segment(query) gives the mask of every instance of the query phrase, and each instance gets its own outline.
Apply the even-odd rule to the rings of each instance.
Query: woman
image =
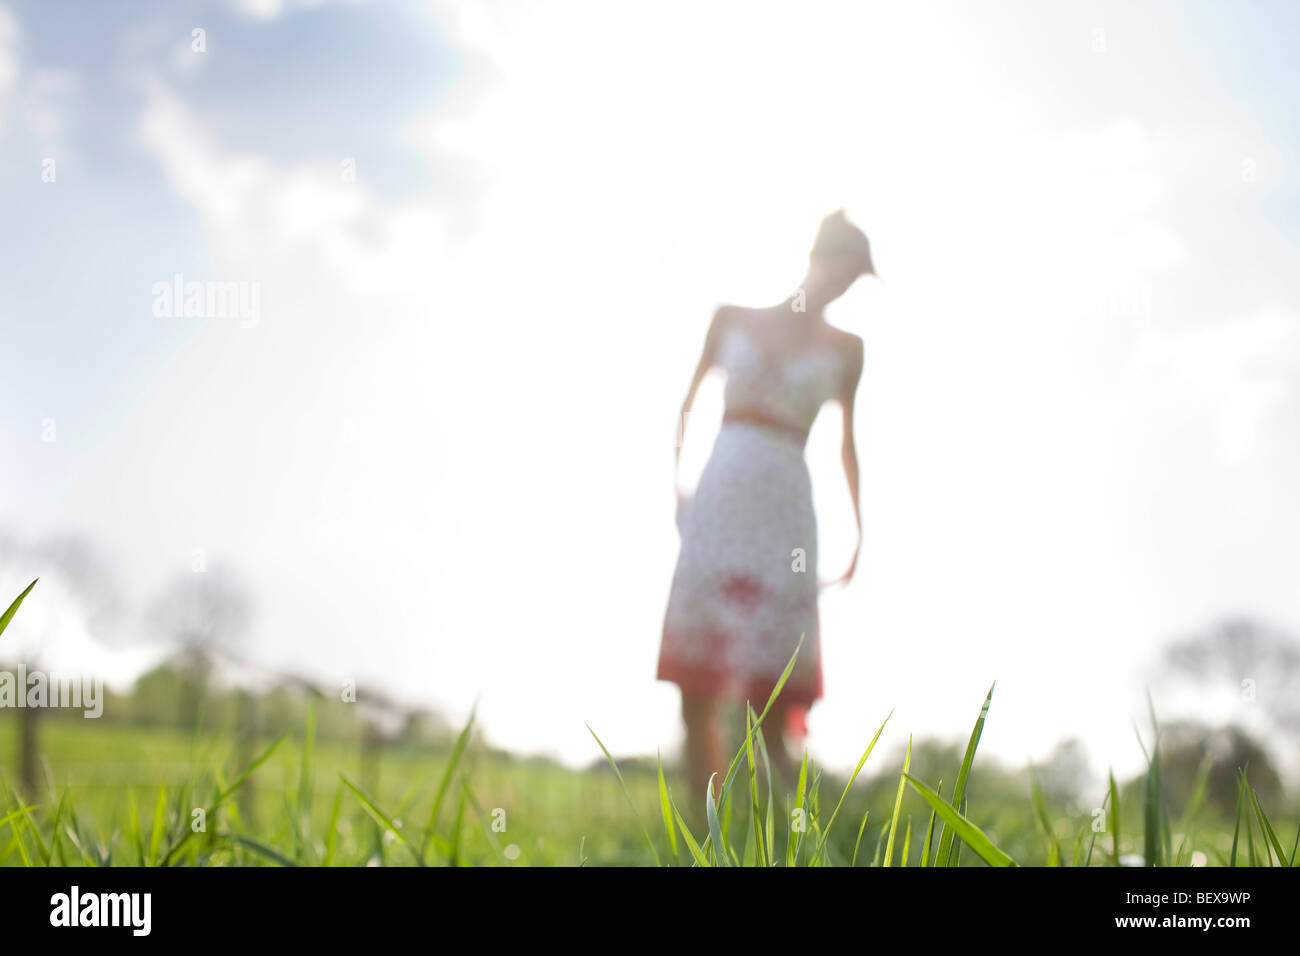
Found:
[[[657,676],[682,687],[688,769],[695,792],[705,788],[712,773],[725,774],[729,762],[718,721],[720,705],[727,699],[748,699],[757,711],[764,705],[802,636],[804,641],[792,673],[764,724],[769,757],[792,786],[797,772],[784,740],[784,731],[803,737],[805,712],[822,693],[817,596],[817,530],[803,448],[809,430],[823,402],[837,400],[843,409],[842,459],[857,525],[858,543],[847,571],[836,583],[847,584],[854,574],[861,543],[858,465],[853,435],[853,405],[863,361],[863,340],[826,323],[822,311],[861,275],[874,273],[868,239],[840,210],[823,219],[810,255],[807,274],[795,294],[776,306],[758,309],[724,306],[713,316],[702,354],[684,402],[676,456],[678,465],[685,424],[701,380],[713,366],[726,372],[724,422],[689,507],[678,489],[678,523],[682,542],[665,619]]]

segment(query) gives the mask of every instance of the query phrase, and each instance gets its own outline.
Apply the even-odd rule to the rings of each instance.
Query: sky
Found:
[[[337,683],[356,678],[463,719],[474,702],[493,742],[582,764],[599,756],[585,721],[617,755],[679,744],[678,691],[652,678],[676,546],[671,468],[676,416],[714,308],[779,302],[798,283],[817,221],[840,206],[870,234],[878,269],[827,312],[867,343],[857,414],[865,538],[854,584],[821,601],[826,698],[811,713],[809,747],[827,766],[850,767],[888,712],[887,748],[917,733],[964,739],[991,682],[998,686],[981,748],[1014,763],[1042,759],[1061,737],[1080,736],[1097,768],[1137,769],[1143,756],[1133,734],[1162,642],[1243,612],[1300,633],[1300,269],[1300,127],[1290,49],[1300,12],[1287,3],[714,3],[352,2],[0,3],[0,402],[0,585],[16,594],[37,571],[45,575],[5,637],[49,662],[127,681],[149,662],[142,611],[197,556],[248,581],[257,610],[243,649],[260,662]],[[854,543],[834,408],[826,409],[808,442],[825,576],[841,571]],[[92,541],[119,582],[129,623],[104,634],[39,548],[60,534]],[[160,311],[156,289],[175,278],[257,289],[255,317]],[[686,482],[703,466],[721,409],[721,381],[708,380],[683,452]]]

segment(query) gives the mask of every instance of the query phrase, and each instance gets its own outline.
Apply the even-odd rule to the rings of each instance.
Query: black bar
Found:
[[[352,939],[372,945],[392,933],[394,943],[410,929],[444,940],[465,931],[485,942],[496,933],[503,946],[573,935],[582,938],[598,927],[637,937],[681,940],[687,922],[713,923],[721,936],[739,921],[761,935],[792,929],[832,932],[893,928],[919,942],[1088,940],[1127,937],[1184,942],[1193,936],[1228,944],[1256,933],[1293,935],[1298,885],[1294,875],[1282,869],[1004,869],[871,869],[786,872],[743,870],[709,873],[646,869],[538,868],[386,868],[286,869],[262,868],[90,869],[0,869],[6,945],[34,937],[82,935],[196,944],[205,940],[336,944]],[[83,913],[100,906],[101,894],[149,894],[149,934],[137,936],[129,915],[142,922],[144,897],[113,926],[53,926],[59,893],[66,897],[65,918],[75,885]],[[106,912],[124,902],[115,897]]]

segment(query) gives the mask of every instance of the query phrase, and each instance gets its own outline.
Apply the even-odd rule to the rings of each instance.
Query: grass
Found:
[[[979,812],[970,799],[975,760],[994,692],[989,688],[963,751],[950,796],[920,777],[910,736],[900,766],[858,782],[890,718],[887,714],[842,786],[804,754],[793,792],[782,792],[768,759],[763,725],[795,664],[798,648],[762,711],[746,706],[744,737],[720,782],[719,793],[687,794],[678,776],[659,759],[652,767],[635,762],[622,769],[593,729],[589,728],[609,771],[579,771],[490,751],[474,741],[475,714],[446,749],[389,748],[381,761],[366,758],[356,743],[316,740],[314,712],[295,735],[266,741],[224,733],[112,727],[95,721],[50,721],[42,728],[46,780],[41,792],[21,794],[0,776],[0,865],[37,866],[301,866],[442,865],[929,866],[1122,865],[1138,854],[1145,865],[1293,866],[1300,848],[1300,830],[1287,844],[1241,767],[1232,821],[1215,820],[1204,812],[1209,763],[1203,764],[1179,819],[1171,820],[1156,721],[1144,776],[1125,789],[1112,776],[1100,807],[1091,813],[1054,810],[1033,775],[1022,801],[1003,799]],[[0,736],[0,767],[13,765],[10,733]],[[0,618],[1,635],[31,587]],[[872,833],[872,799],[883,822]],[[913,811],[921,812],[914,838]]]

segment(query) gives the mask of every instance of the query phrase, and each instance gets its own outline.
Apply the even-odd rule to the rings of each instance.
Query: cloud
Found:
[[[330,0],[230,0],[231,6],[241,14],[255,20],[272,20],[280,18],[293,11],[311,9],[332,1]],[[369,0],[333,0],[333,2],[350,2],[354,3],[367,2]]]
[[[1194,329],[1150,331],[1139,342],[1135,356],[1149,370],[1171,374],[1192,386],[1213,405],[1218,441],[1228,459],[1240,464],[1253,461],[1258,454],[1271,450],[1295,448],[1296,425],[1300,422],[1300,316],[1277,309],[1245,318],[1217,322]]]
[[[24,138],[41,156],[59,159],[69,158],[70,150],[64,137],[68,116],[75,115],[82,90],[81,74],[69,69],[38,67],[22,70],[17,50],[20,31],[17,21],[4,7],[0,6],[0,135],[5,135],[7,125],[12,136]]]
[[[1252,202],[1278,169],[1259,133],[1197,80],[1155,7],[1117,14],[1108,56],[1090,53],[1091,23],[1056,10],[998,23],[965,5],[669,5],[638,13],[618,4],[432,3],[462,69],[436,104],[406,130],[431,172],[428,192],[388,202],[363,166],[349,182],[334,154],[282,161],[217,137],[180,77],[145,79],[135,135],[200,224],[214,279],[262,279],[269,318],[255,331],[200,322],[66,509],[118,544],[134,580],[148,581],[196,544],[233,557],[262,589],[264,649],[333,674],[364,666],[396,689],[464,708],[483,687],[487,725],[510,745],[590,756],[582,719],[612,728],[621,748],[649,750],[666,739],[677,713],[673,691],[649,679],[673,552],[669,435],[710,311],[722,300],[761,305],[790,291],[822,213],[843,204],[870,232],[889,284],[888,308],[873,309],[865,287],[836,305],[831,320],[866,335],[871,347],[859,405],[868,541],[858,579],[870,585],[826,604],[828,691],[823,741],[829,753],[854,753],[865,707],[896,698],[905,648],[951,633],[950,669],[907,697],[921,729],[964,725],[969,676],[995,666],[1020,695],[1004,715],[1044,740],[1090,706],[1088,660],[1113,662],[1166,625],[1172,604],[1149,615],[1124,587],[1098,586],[1078,611],[1078,590],[1118,559],[1157,569],[1167,554],[1139,518],[1112,542],[1096,531],[1118,512],[1098,506],[1099,460],[1129,462],[1098,438],[1130,425],[1142,441],[1208,396],[1242,395],[1243,417],[1272,414],[1290,367],[1267,362],[1294,341],[1281,331],[1298,304],[1284,282],[1292,253],[1263,230]],[[809,446],[828,563],[850,542],[842,479],[823,421]],[[1135,345],[1160,366],[1159,402],[1141,388],[1152,369],[1128,362]],[[1168,500],[1189,494],[1179,474],[1150,478]],[[1041,671],[1073,667],[1072,702]],[[296,4],[244,5],[250,17],[288,16]],[[1257,157],[1259,178],[1243,182],[1241,156]]]
[[[74,553],[61,548],[57,538],[33,545],[0,533],[0,603],[6,607],[36,577],[37,583],[4,633],[0,648],[0,666],[24,662],[57,673],[101,677],[120,689],[163,656],[156,648],[113,646],[122,629],[115,613],[104,613],[117,594],[97,591],[94,585],[78,577]]]
[[[6,8],[0,5],[0,110],[2,110],[8,98],[12,96],[17,86],[18,74],[18,66],[15,48],[18,32],[16,21]]]
[[[435,254],[440,241],[439,225],[429,204],[387,205],[377,199],[350,158],[320,158],[285,167],[255,153],[228,150],[216,142],[187,106],[156,77],[145,82],[148,93],[138,126],[142,145],[158,159],[172,189],[196,208],[225,268],[236,275],[260,271],[262,263],[287,257],[319,270],[352,291],[382,293],[400,289],[418,265]]]

